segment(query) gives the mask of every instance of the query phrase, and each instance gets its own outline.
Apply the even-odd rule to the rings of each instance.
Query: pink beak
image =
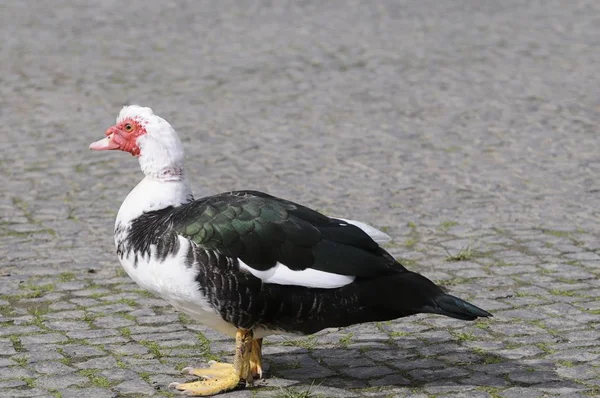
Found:
[[[98,141],[92,143],[89,147],[90,150],[100,151],[103,150],[113,150],[118,149],[120,148],[118,144],[111,139],[112,138],[112,134],[105,138]]]

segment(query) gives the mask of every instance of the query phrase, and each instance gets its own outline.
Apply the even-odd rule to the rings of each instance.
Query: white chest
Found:
[[[122,256],[120,260],[121,264],[129,276],[139,285],[143,288],[163,298],[177,309],[185,313],[198,322],[204,325],[220,331],[231,336],[235,336],[235,327],[223,320],[218,312],[212,307],[203,294],[196,279],[198,272],[198,265],[187,267],[184,259],[191,243],[183,237],[179,237],[180,249],[174,255],[170,255],[163,261],[157,260],[155,244],[151,246],[149,255],[136,254],[132,251]],[[123,231],[114,237],[116,245],[125,237],[127,231]]]

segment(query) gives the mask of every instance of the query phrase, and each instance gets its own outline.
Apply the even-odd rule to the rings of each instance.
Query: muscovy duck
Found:
[[[193,375],[200,376],[203,380],[173,385],[187,395],[204,396],[231,390],[262,376],[261,357],[262,338],[272,333],[310,334],[331,327],[342,327],[358,323],[390,320],[419,313],[439,314],[463,320],[492,316],[488,312],[449,294],[422,275],[409,271],[375,241],[387,236],[374,228],[359,222],[326,216],[307,207],[257,191],[234,191],[194,200],[184,169],[184,152],[179,138],[172,126],[149,108],[133,105],[122,108],[114,126],[107,129],[105,138],[91,144],[91,150],[122,150],[137,157],[145,177],[128,195],[118,212],[114,234],[118,257],[128,275],[142,287],[164,298],[176,308],[200,323],[236,338],[234,364],[212,363],[209,368],[184,370]]]

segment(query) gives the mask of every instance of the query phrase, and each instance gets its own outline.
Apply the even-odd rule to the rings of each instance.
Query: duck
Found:
[[[327,328],[339,328],[361,323],[393,320],[421,313],[436,314],[467,321],[493,316],[488,312],[451,294],[427,278],[406,268],[381,246],[389,237],[385,233],[365,223],[349,219],[328,216],[303,205],[254,190],[233,191],[195,199],[185,170],[183,145],[171,124],[147,107],[130,105],[122,108],[114,125],[106,130],[104,138],[89,145],[93,151],[118,150],[129,153],[138,159],[144,177],[127,196],[118,211],[114,231],[116,254],[126,273],[141,287],[162,298],[200,324],[236,338],[233,363],[211,362],[207,368],[186,368],[183,372],[199,377],[194,381],[170,385],[183,393],[192,396],[209,396],[243,387],[263,377],[262,354],[263,338],[276,334],[309,335]]]

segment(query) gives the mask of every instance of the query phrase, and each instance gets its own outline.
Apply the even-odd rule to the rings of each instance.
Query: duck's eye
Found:
[[[124,126],[125,131],[130,132],[134,129],[133,128],[132,124],[128,123]]]

